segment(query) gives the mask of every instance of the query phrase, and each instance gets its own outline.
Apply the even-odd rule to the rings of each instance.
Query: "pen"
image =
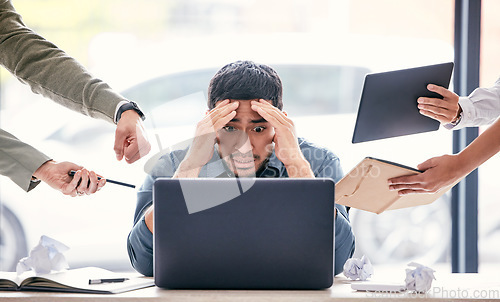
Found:
[[[89,279],[89,285],[95,284],[110,283],[116,283],[123,282],[127,280],[129,280],[129,278],[115,278],[111,279]]]
[[[106,182],[107,182],[111,183],[128,187],[133,188],[135,188],[135,185],[130,184],[113,180],[107,179],[106,178]],[[76,172],[77,171],[71,170],[69,173],[70,176],[74,176]],[[98,180],[102,179],[100,178],[102,177],[98,177]]]

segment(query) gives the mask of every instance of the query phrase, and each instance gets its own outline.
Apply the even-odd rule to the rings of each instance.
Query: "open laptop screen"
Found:
[[[168,179],[156,179],[153,192],[154,210],[154,273],[156,286],[165,288],[278,289],[314,289],[331,287],[333,281],[334,253],[334,182],[330,179],[270,179],[258,178]],[[203,210],[189,211],[194,208]]]

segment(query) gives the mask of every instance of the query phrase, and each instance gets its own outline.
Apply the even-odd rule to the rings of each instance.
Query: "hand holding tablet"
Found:
[[[421,97],[436,98],[442,98],[442,96],[427,89],[428,84],[433,84],[447,88],[449,85],[454,64],[451,62],[440,64],[387,72],[370,74],[366,76],[359,106],[352,142],[356,143],[406,135],[438,130],[440,123],[436,120],[420,114],[417,104],[417,99]]]

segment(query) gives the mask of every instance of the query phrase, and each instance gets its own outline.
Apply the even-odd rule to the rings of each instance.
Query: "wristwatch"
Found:
[[[132,101],[129,102],[125,104],[124,104],[118,109],[117,114],[116,122],[118,122],[120,120],[122,113],[128,110],[133,110],[137,112],[142,120],[144,121],[145,120],[145,116],[144,114],[136,103]]]

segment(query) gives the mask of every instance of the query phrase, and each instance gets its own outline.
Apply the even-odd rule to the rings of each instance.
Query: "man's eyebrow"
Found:
[[[263,118],[261,118],[256,120],[251,120],[251,123],[257,124],[258,123],[264,123],[268,121]]]
[[[259,118],[261,119],[253,120],[249,121],[254,124],[260,123],[264,123],[268,121],[263,118]],[[240,122],[240,119],[238,118],[233,118],[233,119],[229,121],[232,122]]]

